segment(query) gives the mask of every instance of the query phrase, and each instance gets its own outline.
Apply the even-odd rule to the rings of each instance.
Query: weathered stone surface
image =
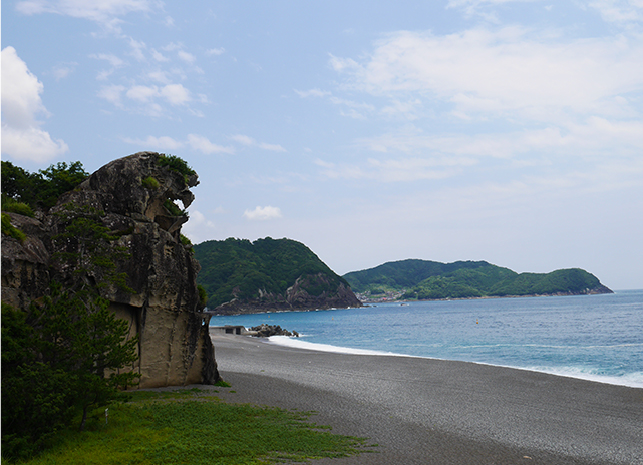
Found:
[[[270,293],[259,292],[260,298],[256,299],[234,299],[224,303],[216,308],[212,313],[224,315],[260,313],[272,311],[301,311],[319,309],[344,308],[360,308],[362,304],[349,287],[341,282],[332,293],[325,291],[319,295],[310,295],[305,289],[317,284],[328,284],[329,278],[325,275],[320,273],[315,275],[307,275],[299,277],[293,285],[287,289],[285,295]]]
[[[299,333],[296,331],[290,331],[283,329],[278,325],[271,325],[263,324],[261,325],[250,328],[246,333],[256,337],[286,336],[289,337],[299,337]]]
[[[11,218],[12,225],[25,233],[27,237],[23,243],[9,236],[2,234],[2,276],[1,280],[2,292],[2,301],[18,308],[26,308],[33,297],[43,295],[48,289],[50,280],[49,267],[50,254],[45,245],[48,235],[41,222],[33,218],[14,213],[7,213]]]
[[[175,216],[164,206],[167,200],[181,200],[185,208],[195,199],[190,189],[199,183],[196,175],[187,177],[159,164],[160,155],[152,152],[142,152],[110,162],[94,173],[75,190],[64,194],[56,205],[40,221],[12,214],[12,223],[29,236],[23,243],[7,236],[2,235],[2,300],[24,309],[29,301],[44,294],[51,279],[70,280],[70,270],[56,265],[52,257],[57,251],[51,237],[65,229],[59,214],[68,203],[78,207],[90,206],[106,213],[100,221],[119,237],[112,245],[124,247],[130,257],[117,262],[117,271],[127,273],[127,285],[135,292],[129,292],[112,285],[102,287],[100,293],[111,301],[111,310],[130,323],[130,335],[139,334],[139,364],[134,368],[141,373],[140,388],[216,382],[219,378],[208,328],[210,317],[199,303],[196,278],[200,268],[190,249],[182,244],[180,238],[181,225],[187,220],[187,216]],[[143,179],[155,178],[158,187],[146,187]],[[102,276],[98,273],[92,278],[101,283]]]

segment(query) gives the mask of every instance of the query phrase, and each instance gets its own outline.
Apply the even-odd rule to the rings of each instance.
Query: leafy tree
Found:
[[[59,284],[52,284],[51,295],[45,297],[40,304],[32,304],[28,312],[13,309],[2,303],[2,433],[3,455],[14,456],[29,454],[43,447],[56,431],[68,425],[77,414],[81,413],[80,430],[84,428],[90,408],[108,404],[118,394],[118,388],[134,385],[140,375],[128,369],[137,359],[137,338],[128,338],[129,328],[126,321],[118,319],[108,308],[109,302],[95,295],[89,302],[86,296],[63,290]]]
[[[62,194],[73,189],[89,176],[84,170],[80,161],[68,164],[64,162],[60,162],[36,173],[31,173],[6,161],[2,161],[2,195],[3,207],[9,198],[28,205],[33,209],[50,209]]]
[[[69,204],[58,213],[60,233],[51,239],[58,252],[53,255],[65,284],[52,283],[50,293],[32,304],[27,311],[10,309],[3,304],[2,327],[2,455],[15,457],[32,453],[45,446],[57,429],[67,426],[75,415],[80,415],[80,430],[84,428],[88,412],[95,407],[105,405],[117,396],[118,388],[135,384],[140,376],[130,369],[137,358],[137,337],[130,338],[128,322],[116,318],[109,308],[109,302],[99,294],[103,286],[114,286],[123,291],[132,292],[127,285],[125,273],[118,273],[115,261],[127,259],[126,249],[114,243],[119,235],[111,233],[101,222],[104,213],[90,207],[79,207]]]
[[[63,231],[52,238],[54,245],[60,250],[54,254],[54,258],[62,265],[63,270],[68,270],[71,274],[69,282],[76,290],[100,289],[105,286],[114,285],[127,292],[133,292],[126,284],[127,277],[126,273],[118,273],[115,261],[128,259],[127,248],[113,244],[118,237],[100,222],[105,213],[90,206],[78,207],[72,204],[67,204],[56,214],[62,221]]]
[[[12,458],[24,458],[43,448],[56,432],[70,422],[73,417],[73,394],[68,374],[62,369],[54,367],[40,360],[40,347],[38,343],[37,330],[27,312],[14,309],[3,302],[2,307],[2,456]]]

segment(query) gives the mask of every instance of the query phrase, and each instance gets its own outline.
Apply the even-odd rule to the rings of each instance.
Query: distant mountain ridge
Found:
[[[273,311],[306,310],[357,307],[362,305],[345,280],[334,272],[302,243],[289,239],[275,239],[269,237],[252,242],[246,239],[229,238],[221,241],[213,240],[194,245],[195,257],[202,266],[196,281],[205,288],[208,294],[208,308],[217,313],[224,314],[257,313]]]
[[[459,298],[541,295],[570,295],[612,293],[610,289],[600,283],[597,277],[580,268],[562,269],[547,273],[521,273],[483,261],[459,261],[451,263],[445,263],[415,259],[408,259],[403,261],[388,262],[370,269],[351,272],[343,275],[361,300],[379,300],[383,299],[420,300]]]

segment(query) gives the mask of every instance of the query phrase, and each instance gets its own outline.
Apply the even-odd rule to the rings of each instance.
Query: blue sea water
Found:
[[[301,338],[270,337],[273,343],[346,353],[374,353],[384,355],[401,355],[473,362],[538,371],[608,383],[643,388],[643,289],[598,295],[504,298],[371,304],[366,308],[212,317],[211,326],[238,325],[250,327],[265,323],[300,332]]]

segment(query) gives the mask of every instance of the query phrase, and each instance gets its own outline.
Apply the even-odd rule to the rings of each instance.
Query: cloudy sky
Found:
[[[519,271],[545,272],[577,266],[596,274],[605,285],[618,290],[643,287],[643,0],[594,0],[292,1],[177,2],[150,0],[6,0],[2,2],[2,158],[34,172],[58,161],[79,161],[91,172],[113,159],[148,149],[182,156],[201,175],[185,232],[194,242],[228,238],[286,237],[302,241],[339,274],[409,257],[439,261],[484,260]]]

